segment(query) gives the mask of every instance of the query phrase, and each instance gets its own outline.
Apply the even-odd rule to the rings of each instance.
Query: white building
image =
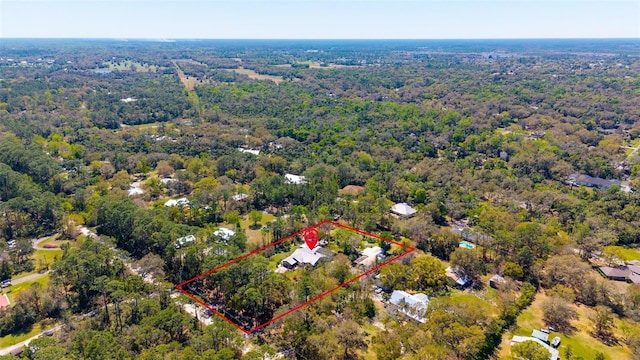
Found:
[[[369,247],[360,252],[361,256],[354,262],[358,265],[360,265],[366,268],[370,268],[373,267],[378,259],[382,259],[384,257],[383,252],[384,252],[382,248],[378,246],[374,247]]]
[[[194,235],[186,235],[188,236],[181,237],[177,239],[176,238],[176,242],[175,247],[178,249],[185,245],[186,244],[193,242],[195,242],[196,239]]]
[[[420,293],[412,295],[404,291],[398,290],[394,290],[389,301],[389,302],[397,307],[397,310],[409,317],[419,322],[424,323],[426,322],[425,315],[429,303],[429,299],[427,295]]]
[[[220,237],[222,240],[227,241],[233,236],[235,235],[235,231],[232,230],[227,228],[221,227],[220,229],[216,230],[213,234],[216,236]]]
[[[241,201],[246,199],[249,198],[249,195],[244,193],[238,193],[240,194],[233,195],[232,198],[233,201]]]
[[[302,184],[306,184],[307,182],[306,178],[303,176],[296,175],[290,174],[285,174],[285,183],[288,184],[293,184],[297,185]]]
[[[406,203],[398,203],[391,207],[391,212],[401,217],[409,217],[413,216],[416,212],[414,208],[410,206]]]
[[[549,359],[552,360],[558,360],[559,358],[559,351],[540,339],[533,337],[518,336],[514,336],[511,341],[510,346],[512,346],[518,343],[529,341],[532,341],[542,346],[547,350],[549,351],[550,355]]]
[[[248,154],[256,155],[256,156],[260,154],[260,150],[248,149],[242,148],[238,148],[238,151],[245,153],[250,153]]]
[[[315,266],[319,260],[325,256],[320,251],[323,247],[317,246],[312,250],[309,249],[306,244],[302,244],[299,248],[294,251],[290,256],[282,260],[281,265],[287,269],[291,269],[295,268],[298,264],[307,264]]]
[[[184,198],[175,199],[171,199],[166,202],[165,202],[164,206],[168,207],[179,206],[188,206],[191,204],[189,200],[188,199],[183,197]]]

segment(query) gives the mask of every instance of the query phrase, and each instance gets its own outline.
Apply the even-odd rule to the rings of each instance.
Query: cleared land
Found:
[[[284,78],[280,76],[266,75],[258,73],[251,69],[247,69],[240,67],[236,69],[225,69],[226,71],[230,71],[247,76],[251,79],[258,80],[266,80],[275,82],[277,85],[284,81]]]
[[[593,309],[582,305],[576,306],[579,318],[571,323],[576,328],[572,334],[551,333],[550,339],[556,336],[561,337],[561,344],[558,349],[562,358],[564,358],[564,351],[570,344],[574,358],[580,356],[586,359],[593,359],[596,353],[600,352],[604,354],[606,359],[616,360],[631,359],[631,351],[626,347],[622,345],[622,340],[624,336],[622,329],[630,329],[631,324],[624,320],[616,317],[614,333],[620,343],[615,346],[608,346],[590,335],[593,326],[589,319],[593,313]],[[500,359],[506,359],[510,353],[510,340],[514,335],[531,336],[532,330],[546,327],[543,321],[543,313],[541,305],[546,297],[545,293],[538,293],[532,305],[521,313],[513,330],[504,333],[499,353]]]

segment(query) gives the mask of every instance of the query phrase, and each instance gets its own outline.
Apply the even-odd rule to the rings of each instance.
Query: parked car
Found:
[[[11,285],[11,279],[7,279],[0,282],[0,288],[5,288]]]
[[[557,336],[552,339],[551,344],[553,347],[557,347],[559,346],[561,341],[560,337]]]

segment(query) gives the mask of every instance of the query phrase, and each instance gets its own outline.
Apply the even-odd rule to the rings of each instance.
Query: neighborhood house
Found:
[[[186,235],[188,236],[181,237],[177,239],[176,238],[176,242],[175,247],[178,249],[187,244],[195,241],[195,236],[193,235]]]
[[[602,266],[598,268],[602,273],[604,275],[610,280],[625,281],[631,282],[635,284],[640,284],[640,261],[635,260],[628,262],[625,266],[615,267]]]
[[[286,268],[290,270],[295,268],[299,265],[307,264],[313,266],[315,266],[319,260],[325,257],[330,257],[331,253],[325,249],[319,246],[317,246],[312,250],[309,249],[306,244],[302,244],[299,248],[294,251],[290,256],[282,260],[281,265]]]
[[[390,298],[389,303],[395,305],[396,309],[412,319],[422,323],[426,322],[425,315],[429,303],[429,299],[427,295],[420,293],[412,295],[404,291],[398,290],[394,290]]]
[[[296,184],[294,185],[306,184],[307,182],[305,177],[291,174],[285,174],[285,183],[288,184]]]
[[[216,230],[213,234],[218,237],[225,241],[229,241],[230,238],[235,235],[235,231],[232,230],[227,228],[221,227],[220,229]]]
[[[366,248],[360,253],[362,255],[357,259],[355,260],[355,264],[361,266],[365,268],[369,268],[373,267],[378,259],[384,258],[383,249],[378,246],[374,247],[370,247]]]
[[[182,197],[184,198],[175,199],[171,199],[166,202],[165,202],[164,206],[168,207],[179,206],[188,206],[190,205],[190,201],[186,198]]]
[[[406,203],[399,203],[392,206],[390,211],[394,214],[400,217],[407,218],[413,216],[416,212],[417,211]]]

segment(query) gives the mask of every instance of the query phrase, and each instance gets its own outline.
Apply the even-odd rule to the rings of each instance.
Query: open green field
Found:
[[[619,246],[608,246],[604,248],[604,252],[625,261],[638,260],[640,261],[640,249],[634,248],[630,248]]]
[[[258,80],[267,80],[272,81],[277,84],[278,84],[284,81],[284,78],[280,76],[276,76],[261,74],[258,73],[253,70],[240,67],[236,69],[226,69],[224,70],[236,72],[237,74],[246,75],[251,79]]]
[[[244,216],[240,222],[242,228],[244,229],[247,236],[247,243],[250,249],[253,246],[262,246],[262,228],[254,230],[250,227],[254,224],[253,223],[248,216]],[[259,223],[263,226],[270,222],[275,220],[277,218],[273,215],[269,214],[265,212],[262,212],[262,219]],[[231,224],[226,224],[224,226],[228,226]]]
[[[25,276],[37,273],[42,269],[48,269],[55,261],[59,260],[62,255],[63,250],[57,249],[55,250],[37,250],[29,257],[33,262],[34,268],[32,271],[26,272],[22,272],[14,275],[13,278],[16,279]]]
[[[35,283],[39,283],[43,288],[47,285],[50,275],[51,274],[47,274],[35,280],[31,281],[24,282],[19,284],[13,285],[5,289],[3,289],[2,293],[6,294],[12,304],[15,303],[15,298],[18,293],[28,288]]]
[[[560,357],[564,358],[564,350],[570,345],[572,349],[573,357],[581,356],[585,360],[594,358],[596,353],[601,352],[605,355],[606,359],[615,360],[619,360],[630,359],[631,353],[622,341],[623,335],[621,329],[625,327],[638,327],[638,325],[616,318],[615,322],[616,328],[614,332],[619,341],[618,345],[614,346],[608,346],[591,336],[592,324],[589,318],[592,316],[593,310],[585,306],[581,305],[576,307],[579,315],[579,319],[572,322],[576,330],[571,334],[567,334],[551,333],[550,339],[556,336],[561,337],[561,343],[558,349],[560,353]],[[511,339],[514,335],[529,336],[531,335],[532,330],[546,327],[543,321],[543,313],[541,307],[542,303],[546,297],[543,293],[538,293],[532,305],[521,313],[514,328],[510,331],[505,332],[503,336],[502,342],[498,353],[501,359],[506,359],[510,353],[510,348],[509,344]]]

